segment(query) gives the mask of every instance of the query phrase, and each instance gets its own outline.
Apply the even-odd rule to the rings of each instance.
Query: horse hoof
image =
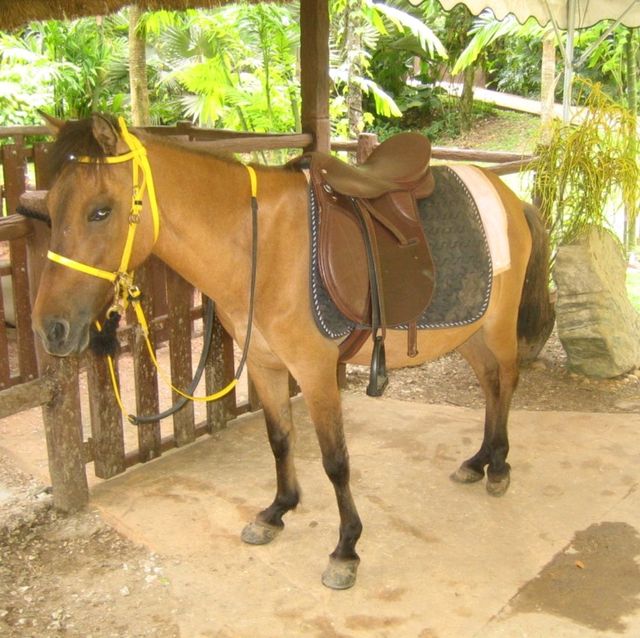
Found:
[[[349,560],[341,560],[330,558],[329,563],[322,576],[322,582],[326,587],[337,590],[342,590],[350,588],[355,584],[356,580],[358,566],[360,561],[359,559]]]
[[[484,478],[484,472],[479,472],[470,467],[463,464],[455,472],[450,475],[451,480],[457,483],[466,484],[478,482]]]
[[[241,534],[241,540],[247,544],[256,545],[264,545],[270,543],[282,530],[282,528],[266,524],[259,521],[255,521],[246,525]]]
[[[503,496],[507,491],[510,484],[510,474],[508,473],[499,478],[493,478],[489,477],[486,484],[486,489],[488,493],[492,496],[497,497]]]

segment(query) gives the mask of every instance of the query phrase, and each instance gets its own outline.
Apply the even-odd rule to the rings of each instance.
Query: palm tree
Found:
[[[129,50],[129,69],[132,123],[136,126],[148,125],[150,121],[150,114],[146,56],[146,37],[142,21],[143,11],[139,4],[135,3],[129,6],[129,34],[128,38]]]

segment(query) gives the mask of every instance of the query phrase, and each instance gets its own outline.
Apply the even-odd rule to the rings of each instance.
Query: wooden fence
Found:
[[[172,432],[163,436],[159,421],[137,426],[137,443],[131,451],[125,448],[125,423],[112,391],[105,360],[90,353],[78,358],[52,358],[39,349],[31,329],[31,304],[45,258],[49,232],[45,225],[14,215],[20,196],[28,189],[46,190],[50,181],[46,160],[50,145],[46,142],[27,145],[26,136],[47,134],[44,127],[0,128],[0,137],[13,137],[13,142],[0,148],[4,181],[1,196],[9,215],[0,220],[0,249],[10,246],[10,260],[0,267],[0,276],[11,277],[15,309],[15,328],[7,328],[2,294],[0,298],[0,418],[42,404],[54,501],[56,508],[72,511],[84,506],[88,499],[86,464],[93,463],[96,477],[105,479],[115,476],[134,464],[157,458],[168,449],[190,443],[199,436],[224,427],[228,421],[245,412],[260,408],[252,383],[248,379],[248,400],[240,404],[234,391],[223,400],[207,405],[205,419],[197,423],[193,404],[189,403],[173,416]],[[173,385],[187,387],[192,379],[192,341],[202,313],[202,298],[187,282],[153,257],[136,274],[137,282],[145,292],[144,304],[156,348],[168,345],[170,369]],[[174,127],[149,127],[155,133],[184,137],[196,143],[234,152],[252,152],[306,147],[312,142],[309,135],[258,135],[193,128],[187,124]],[[120,328],[120,339],[132,356],[136,412],[143,414],[159,412],[158,376],[139,332],[128,324]],[[224,386],[233,378],[235,370],[233,342],[215,319],[213,344],[206,363],[204,377],[207,394]],[[490,162],[499,162],[496,173],[515,172],[532,159],[511,154],[436,148],[433,153],[434,158]],[[333,143],[335,149],[355,153],[359,161],[363,160],[377,143],[375,136],[364,135],[356,142]],[[80,371],[86,376],[89,424],[83,428]],[[34,167],[34,178],[28,178],[27,164]]]

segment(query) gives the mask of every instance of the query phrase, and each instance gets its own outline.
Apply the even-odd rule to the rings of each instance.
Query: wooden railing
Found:
[[[51,357],[38,350],[31,328],[31,304],[45,257],[49,231],[44,224],[10,214],[0,220],[0,248],[10,245],[10,263],[0,267],[0,275],[10,277],[15,301],[15,328],[8,328],[5,322],[3,300],[0,294],[0,418],[39,405],[43,405],[43,415],[55,507],[69,511],[82,507],[88,500],[86,464],[93,461],[96,477],[109,479],[134,464],[159,457],[168,449],[192,442],[200,435],[225,427],[229,420],[246,411],[259,409],[259,403],[249,377],[247,401],[240,402],[234,391],[224,400],[208,405],[204,420],[197,423],[191,403],[174,415],[172,431],[164,434],[158,421],[138,426],[136,442],[132,449],[127,449],[123,417],[112,392],[104,359],[87,353],[80,359]],[[145,308],[156,348],[168,343],[172,381],[177,387],[187,387],[192,377],[191,345],[196,325],[202,314],[201,297],[187,282],[153,257],[136,274],[138,284],[145,290]],[[49,148],[48,143],[26,144],[27,136],[47,134],[45,127],[0,127],[0,137],[13,137],[13,143],[4,145],[0,152],[4,177],[3,197],[8,213],[15,211],[21,195],[29,188],[46,189],[50,182],[46,159]],[[179,136],[199,144],[230,152],[251,152],[308,147],[312,140],[310,135],[262,135],[198,129],[182,123],[175,127],[148,127],[155,134]],[[138,412],[144,414],[159,412],[158,377],[138,331],[126,324],[120,331],[120,340],[133,357],[134,401]],[[213,342],[204,373],[207,393],[222,387],[233,377],[235,370],[233,342],[216,320]],[[495,172],[513,172],[532,160],[515,154],[480,152],[435,147],[433,158],[500,163]],[[364,135],[356,142],[335,142],[332,148],[353,153],[362,162],[377,144],[376,136]],[[79,373],[87,374],[89,419],[82,419]],[[26,164],[34,167],[35,180],[29,183]]]

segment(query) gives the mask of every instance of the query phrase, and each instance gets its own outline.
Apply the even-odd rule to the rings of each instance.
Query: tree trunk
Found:
[[[628,27],[625,45],[627,92],[627,96],[628,108],[633,117],[633,123],[629,132],[630,155],[635,159],[637,159],[637,79],[637,48],[636,29]],[[633,199],[625,202],[625,247],[628,253],[634,249],[636,239],[637,201]]]
[[[129,9],[129,69],[131,100],[132,122],[133,126],[142,126],[150,124],[149,100],[146,67],[146,40],[144,32],[140,27],[140,23],[143,13],[141,7],[137,4],[132,4]]]
[[[463,69],[463,89],[460,98],[460,104],[461,126],[463,130],[469,130],[472,125],[473,95],[473,90],[475,75],[475,63]]]
[[[357,138],[362,131],[363,125],[363,98],[361,86],[352,81],[352,77],[361,75],[363,70],[362,49],[363,48],[361,35],[362,19],[357,10],[360,4],[360,0],[352,0],[345,5],[345,19],[344,50],[348,63],[348,74],[346,98],[350,138]]]
[[[541,75],[541,144],[548,144],[552,134],[554,114],[556,74],[556,45],[555,34],[553,30],[549,29],[546,33],[543,39]]]

